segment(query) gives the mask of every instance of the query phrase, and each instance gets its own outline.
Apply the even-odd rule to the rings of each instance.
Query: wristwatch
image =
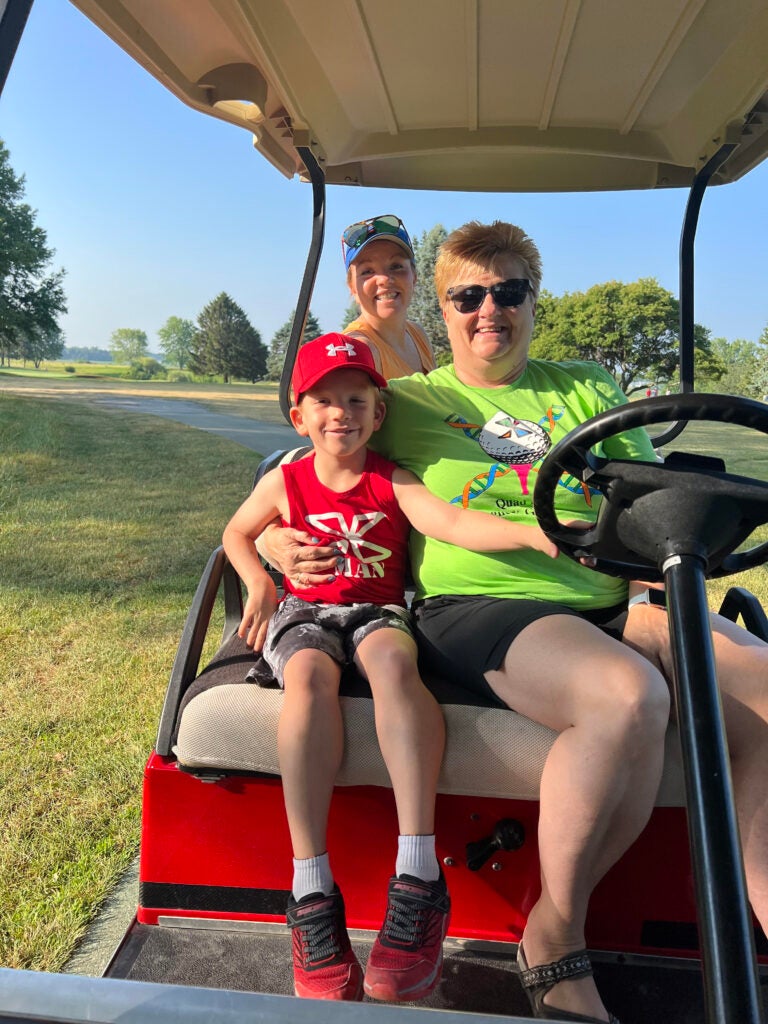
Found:
[[[650,589],[646,589],[629,599],[628,604],[628,608],[630,608],[634,605],[641,604],[651,604]]]

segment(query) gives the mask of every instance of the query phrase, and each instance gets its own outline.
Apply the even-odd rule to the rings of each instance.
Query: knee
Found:
[[[381,645],[377,651],[373,663],[366,666],[369,679],[372,689],[379,687],[385,687],[389,690],[400,689],[408,689],[414,686],[423,687],[419,674],[415,653],[407,647],[392,645]]]
[[[633,662],[624,665],[615,678],[614,684],[608,687],[613,721],[626,740],[656,741],[663,738],[669,721],[670,709],[669,689],[663,676],[649,662]]]
[[[309,649],[305,649],[290,658],[284,669],[284,687],[287,701],[298,701],[307,708],[321,710],[325,707],[338,701],[339,671],[334,662],[324,653]]]

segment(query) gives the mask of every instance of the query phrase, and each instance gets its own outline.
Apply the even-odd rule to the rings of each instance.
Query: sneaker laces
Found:
[[[310,963],[328,960],[336,956],[341,956],[342,950],[335,912],[331,910],[328,914],[298,926],[303,955],[305,962]]]
[[[409,899],[399,899],[391,894],[388,903],[386,916],[382,929],[383,935],[387,940],[398,944],[416,947],[421,944],[421,939],[426,919],[425,908],[416,905]]]

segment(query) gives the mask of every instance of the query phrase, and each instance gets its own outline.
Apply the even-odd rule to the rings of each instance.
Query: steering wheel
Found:
[[[768,434],[768,404],[738,397],[709,394],[686,394],[646,399],[614,407],[575,428],[549,452],[539,470],[533,497],[534,510],[542,530],[567,555],[576,560],[589,558],[594,569],[623,578],[662,581],[662,564],[672,555],[691,554],[701,557],[708,577],[726,576],[759,565],[768,560],[768,540],[738,553],[734,551],[755,529],[768,521],[768,483],[728,473],[722,460],[673,452],[666,461],[652,463],[604,458],[596,455],[590,450],[601,441],[628,430],[661,422],[698,420],[737,424]],[[587,530],[559,523],[553,502],[561,475],[568,473],[604,496],[596,523]]]

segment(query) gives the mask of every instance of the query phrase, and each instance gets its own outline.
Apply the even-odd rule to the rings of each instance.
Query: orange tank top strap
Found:
[[[424,331],[420,326],[409,321],[406,324],[406,330],[413,343],[421,366],[416,368],[393,350],[373,327],[361,318],[344,327],[344,333],[360,338],[371,344],[381,373],[388,379],[410,375],[420,371],[426,373],[435,368],[435,360],[431,345]]]

